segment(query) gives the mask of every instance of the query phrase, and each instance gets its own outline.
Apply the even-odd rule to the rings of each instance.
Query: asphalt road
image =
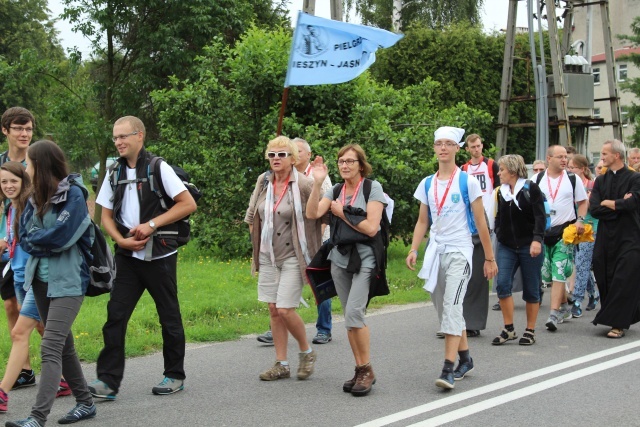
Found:
[[[124,382],[116,402],[97,401],[98,416],[78,426],[306,426],[433,426],[453,423],[457,426],[640,426],[637,395],[640,388],[640,333],[634,327],[620,340],[605,338],[607,328],[590,324],[595,312],[586,312],[582,318],[568,321],[553,334],[544,329],[548,307],[548,291],[537,324],[537,343],[527,348],[511,341],[501,346],[490,345],[502,326],[500,312],[489,311],[488,329],[478,338],[469,339],[476,370],[449,392],[433,386],[442,366],[444,341],[434,337],[438,328],[435,310],[429,303],[374,312],[368,319],[372,332],[372,364],[378,380],[369,396],[357,398],[341,391],[342,383],[353,375],[353,363],[342,321],[334,320],[333,343],[313,346],[319,354],[315,372],[308,381],[297,381],[293,373],[297,365],[297,350],[291,341],[289,347],[293,367],[291,379],[268,382],[260,382],[257,375],[274,362],[274,348],[260,345],[253,336],[230,342],[189,346],[186,361],[187,378],[184,391],[170,396],[153,396],[150,388],[162,379],[162,356],[158,354],[128,360]],[[34,401],[37,387],[10,393],[9,413],[0,415],[1,422],[25,417]],[[71,396],[56,401],[49,419],[50,426],[75,404]],[[516,293],[516,328],[520,336],[524,329],[524,304]],[[95,377],[95,365],[86,365],[85,371],[89,382]],[[309,324],[308,337],[312,337],[316,330]]]

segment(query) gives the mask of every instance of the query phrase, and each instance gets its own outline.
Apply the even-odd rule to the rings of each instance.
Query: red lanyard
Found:
[[[11,219],[12,215],[11,213],[13,208],[9,207],[7,214],[6,227],[6,235],[8,239],[11,235],[11,227],[12,223]],[[11,240],[11,242],[8,246],[9,254],[9,259],[13,259],[15,251],[17,240],[15,235]]]
[[[483,158],[481,158],[479,163],[477,165],[473,165],[471,162],[471,160],[470,159],[468,163],[468,167],[470,170],[472,166],[476,166],[474,170],[471,170],[472,174],[473,172],[477,172],[480,166],[483,162]]]
[[[362,176],[351,198],[349,205],[353,205],[359,190],[363,181],[363,177]],[[343,206],[345,205],[346,197],[346,182],[342,190],[342,202]]]
[[[434,187],[434,196],[437,209],[437,216],[440,216],[440,214],[447,196],[452,183],[452,181],[457,171],[457,168],[455,168],[448,181],[444,195],[442,200],[439,204],[438,193],[438,182],[437,180],[439,175],[439,171],[437,172],[435,177],[436,181],[436,185]]]
[[[289,177],[286,183],[283,188],[282,192],[278,200],[275,204],[273,210],[275,213],[277,209],[285,194],[287,190],[290,177]],[[273,185],[274,189],[274,195],[276,191],[276,179],[274,176],[274,181]]]
[[[550,179],[548,173],[547,175],[548,187],[549,191],[549,195],[552,200],[552,203],[555,203],[555,199],[558,193],[564,174],[564,171],[560,176],[556,189],[554,193],[551,188],[551,184]]]

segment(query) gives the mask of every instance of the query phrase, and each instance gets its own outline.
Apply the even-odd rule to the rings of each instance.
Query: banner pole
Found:
[[[277,128],[277,132],[276,136],[280,136],[282,132],[282,125],[284,114],[286,107],[288,96],[289,91],[289,87],[285,87],[283,93],[281,107],[279,115]]]

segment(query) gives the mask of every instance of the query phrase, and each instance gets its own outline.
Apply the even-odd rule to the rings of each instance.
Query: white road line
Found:
[[[433,427],[442,425],[489,409],[533,394],[538,393],[543,391],[598,372],[618,367],[624,364],[640,359],[640,351],[632,354],[627,355],[591,366],[551,379],[508,393],[476,403],[460,409],[416,423],[411,425],[411,427]]]
[[[640,347],[640,340],[591,354],[523,374],[494,383],[422,405],[402,411],[361,424],[355,427],[381,427],[412,417],[438,409],[469,399],[489,393],[546,375],[566,369],[601,358]]]

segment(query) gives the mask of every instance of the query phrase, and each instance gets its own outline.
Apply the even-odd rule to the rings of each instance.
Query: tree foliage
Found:
[[[434,95],[442,107],[448,107],[463,102],[470,107],[488,112],[494,117],[494,121],[481,127],[467,130],[481,135],[485,141],[485,148],[495,140],[495,120],[498,115],[505,39],[503,35],[485,34],[480,28],[462,24],[454,24],[443,30],[436,30],[420,25],[414,25],[406,32],[405,36],[394,48],[380,51],[376,64],[372,67],[372,74],[377,81],[385,81],[397,88],[403,88],[429,78],[441,84]],[[535,131],[524,129],[509,129],[508,152],[521,154],[528,161],[533,161],[535,153]],[[528,60],[519,60],[514,61],[513,96],[533,95],[532,76]],[[513,103],[510,109],[510,123],[535,122],[535,103],[531,102]],[[528,43],[525,35],[519,35],[516,40],[516,58],[529,58]]]
[[[279,100],[282,92],[291,40],[290,30],[267,31],[254,27],[248,31],[234,47],[227,47],[221,40],[207,48],[194,64],[197,76],[189,80],[173,79],[171,88],[152,93],[154,104],[160,112],[160,131],[166,143],[154,148],[169,159],[184,159],[183,165],[192,175],[204,193],[196,215],[194,231],[200,243],[208,247],[215,246],[230,256],[248,254],[249,246],[246,225],[242,222],[251,192],[259,174],[269,167],[263,153],[268,140],[275,136]],[[306,138],[311,144],[315,153],[327,159],[334,183],[340,180],[335,163],[338,149],[350,142],[359,142],[367,152],[374,171],[374,176],[396,202],[393,230],[397,237],[409,236],[415,222],[417,211],[412,195],[421,178],[432,172],[435,162],[432,145],[434,130],[441,125],[456,125],[471,128],[487,126],[491,119],[487,113],[470,108],[463,103],[440,106],[433,95],[440,90],[440,84],[428,79],[398,90],[389,85],[377,83],[366,74],[348,83],[307,87],[292,87],[283,130],[284,135]]]
[[[637,103],[633,102],[629,109],[629,120],[634,126],[634,133],[628,137],[631,146],[640,146],[640,107]],[[622,40],[629,43],[635,47],[640,46],[640,17],[636,17],[631,26],[632,35],[623,35],[617,36]],[[634,94],[637,98],[640,97],[640,77],[631,77],[621,84],[622,89],[626,91]],[[626,55],[620,59],[627,59],[634,64],[636,68],[640,68],[640,54],[634,54]]]
[[[454,23],[465,22],[472,25],[478,25],[482,22],[480,17],[484,0],[402,0],[400,29],[404,31],[409,28],[411,24],[419,24],[428,28],[437,29],[443,29]],[[355,9],[361,17],[363,24],[392,30],[392,17],[394,10],[393,0],[350,0],[349,5],[355,1]]]

